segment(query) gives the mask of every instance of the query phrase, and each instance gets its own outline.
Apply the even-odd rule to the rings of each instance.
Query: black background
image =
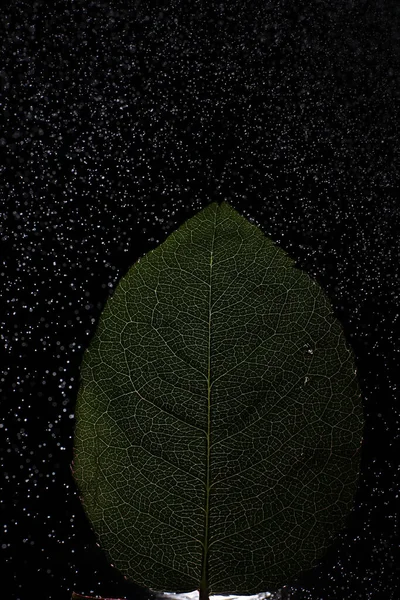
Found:
[[[75,401],[79,383],[79,365],[107,299],[128,267],[209,202],[224,199],[282,246],[327,292],[355,353],[366,418],[360,485],[348,524],[319,566],[292,583],[291,597],[297,600],[398,600],[400,594],[399,507],[399,386],[400,382],[399,305],[399,60],[400,12],[396,4],[368,1],[253,1],[87,2],[8,2],[1,15],[1,201],[1,340],[2,344],[0,426],[2,530],[1,534],[0,598],[69,600],[72,592],[115,597],[145,598],[147,593],[128,583],[108,564],[83,513],[71,473]]]

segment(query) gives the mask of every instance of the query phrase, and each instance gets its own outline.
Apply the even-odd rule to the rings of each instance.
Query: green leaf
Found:
[[[200,588],[202,599],[209,593],[255,593],[286,584],[321,557],[351,510],[358,480],[363,424],[361,397],[351,351],[322,289],[267,237],[226,203],[213,203],[190,219],[159,246],[131,267],[109,300],[101,316],[95,336],[84,356],[77,406],[74,471],[86,512],[101,544],[115,567],[137,583],[158,591],[185,592]]]

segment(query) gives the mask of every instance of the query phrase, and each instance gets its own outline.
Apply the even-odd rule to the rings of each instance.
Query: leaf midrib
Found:
[[[208,562],[209,540],[209,531],[210,525],[209,521],[210,509],[211,470],[210,468],[211,464],[211,388],[211,334],[212,300],[212,281],[213,259],[215,235],[217,213],[215,210],[213,233],[210,256],[209,290],[208,301],[208,361],[207,384],[207,412],[206,467],[206,487],[205,510],[205,523],[203,551],[200,590],[208,595]]]

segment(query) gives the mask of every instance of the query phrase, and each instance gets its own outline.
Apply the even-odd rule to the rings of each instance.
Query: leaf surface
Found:
[[[227,204],[212,203],[190,219],[156,248],[136,263],[121,280],[101,315],[97,330],[83,358],[76,414],[74,473],[86,512],[101,543],[115,567],[139,584],[160,591],[185,592],[200,588],[210,593],[254,593],[282,586],[321,557],[351,509],[358,479],[363,423],[361,398],[352,353],[322,289],[254,225]]]

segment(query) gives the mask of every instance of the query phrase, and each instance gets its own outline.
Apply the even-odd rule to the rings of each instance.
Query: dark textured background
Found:
[[[292,583],[291,597],[296,600],[397,600],[400,596],[399,465],[400,296],[399,106],[400,6],[390,2],[329,0],[200,1],[106,2],[98,1],[21,2],[6,2],[1,14],[0,99],[1,336],[0,493],[2,512],[0,597],[6,600],[68,600],[72,592],[138,598],[147,593],[127,584],[106,561],[85,519],[70,471],[79,366],[105,302],[128,267],[209,202],[225,199],[292,255],[326,290],[356,355],[366,419],[360,486],[348,525],[319,566]]]

